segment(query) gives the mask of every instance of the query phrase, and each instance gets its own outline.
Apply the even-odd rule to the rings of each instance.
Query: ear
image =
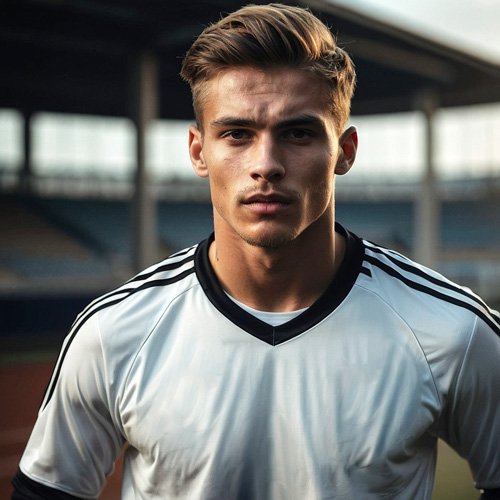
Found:
[[[340,150],[335,170],[336,175],[344,175],[349,171],[355,161],[358,144],[358,138],[356,128],[352,126],[345,130],[339,139]]]
[[[208,177],[208,170],[204,160],[203,153],[203,147],[202,134],[197,126],[191,126],[189,129],[189,153],[193,169],[198,176],[203,177]]]

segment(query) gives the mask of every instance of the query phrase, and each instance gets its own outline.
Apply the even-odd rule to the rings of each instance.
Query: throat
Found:
[[[235,300],[257,311],[288,313],[309,307],[319,298],[331,283],[340,265],[344,251],[343,237],[337,235],[334,248],[329,251],[324,248],[310,253],[305,257],[299,252],[284,253],[279,251],[277,256],[252,246],[233,248],[231,252],[219,251],[214,240],[209,250],[210,263],[223,289]]]

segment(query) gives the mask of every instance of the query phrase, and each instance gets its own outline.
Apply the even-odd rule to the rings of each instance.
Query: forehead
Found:
[[[310,72],[291,68],[278,68],[265,70],[249,67],[238,67],[224,70],[220,72],[206,83],[201,109],[204,123],[217,119],[222,115],[238,116],[264,119],[272,117],[279,118],[300,113],[313,113],[320,114],[325,118],[331,114],[330,95],[328,85],[318,77]]]

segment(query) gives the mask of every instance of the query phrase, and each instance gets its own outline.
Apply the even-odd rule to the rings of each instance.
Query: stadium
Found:
[[[0,82],[0,186],[0,343],[0,385],[8,410],[1,416],[0,492],[8,490],[60,345],[76,315],[95,297],[123,283],[141,269],[174,252],[203,240],[212,230],[212,211],[207,184],[177,172],[191,169],[178,149],[192,117],[190,93],[178,76],[180,59],[201,27],[243,4],[232,0],[157,2],[102,1],[104,2],[6,2],[0,22],[0,51],[5,67]],[[421,149],[422,167],[415,175],[375,177],[367,173],[337,181],[337,219],[353,232],[416,259],[479,294],[494,308],[500,306],[500,168],[493,164],[480,175],[462,175],[440,178],[436,173],[435,119],[440,110],[496,105],[500,102],[500,66],[326,0],[297,2],[308,6],[338,31],[340,44],[348,48],[356,63],[359,81],[353,106],[353,121],[361,132],[364,118],[394,113],[418,116],[421,129],[417,147],[410,138],[407,147]],[[443,447],[438,472],[435,500],[471,498],[473,491],[466,465]],[[106,168],[67,156],[87,139],[86,149],[116,155],[109,143],[123,146],[118,168]],[[151,153],[147,135],[153,122],[159,126],[155,173],[150,170]],[[102,499],[117,499],[119,467]],[[106,148],[79,134],[100,128]],[[59,127],[50,137],[50,122]],[[166,161],[170,163],[170,174],[164,175]],[[78,137],[68,139],[71,126]],[[109,131],[118,128],[114,143]],[[42,151],[44,136],[48,153]]]

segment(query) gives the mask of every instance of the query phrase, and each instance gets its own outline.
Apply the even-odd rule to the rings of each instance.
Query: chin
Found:
[[[265,249],[273,250],[278,249],[289,243],[295,239],[297,235],[293,232],[277,232],[275,233],[263,233],[255,235],[240,235],[245,242],[249,245]]]

